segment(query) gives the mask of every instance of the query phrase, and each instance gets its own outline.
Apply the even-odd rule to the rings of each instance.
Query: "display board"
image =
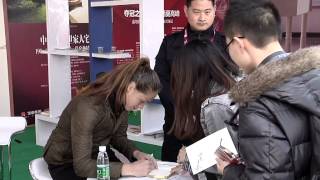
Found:
[[[40,54],[40,49],[47,49],[46,20],[46,14],[45,1],[43,0],[36,1],[20,0],[7,0],[6,2],[7,16],[8,26],[9,52],[8,50],[9,57],[12,86],[13,112],[14,116],[22,116],[26,117],[29,124],[34,122],[34,115],[43,111],[49,107],[48,88],[48,66],[47,55]],[[76,89],[89,82],[89,62],[88,58],[80,57],[71,57],[72,75],[72,94],[76,94]],[[71,34],[70,37],[71,47],[80,48],[88,48],[89,44],[88,25],[87,23],[80,23],[71,25],[70,30]]]

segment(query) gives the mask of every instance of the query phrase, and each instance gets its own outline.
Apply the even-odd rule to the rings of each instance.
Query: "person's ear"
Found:
[[[135,82],[130,82],[127,88],[127,93],[130,93],[134,91],[136,86]]]
[[[242,52],[245,48],[244,38],[234,37],[233,41],[235,42],[232,42],[236,44],[235,45],[239,47]]]
[[[188,12],[187,14],[188,8],[185,4],[184,6],[184,12],[186,17],[188,18]]]

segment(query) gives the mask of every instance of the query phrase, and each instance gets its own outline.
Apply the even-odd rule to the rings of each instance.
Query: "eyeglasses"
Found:
[[[235,37],[233,37],[230,42],[226,45],[225,51],[229,52],[228,51],[229,46],[233,43],[231,42],[233,42]],[[243,36],[239,36],[241,37],[236,37],[241,39],[246,37]]]

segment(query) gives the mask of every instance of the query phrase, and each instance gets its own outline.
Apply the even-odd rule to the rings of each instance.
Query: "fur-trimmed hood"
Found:
[[[276,96],[277,99],[292,101],[293,98],[297,100],[299,99],[300,96],[305,96],[310,95],[315,98],[315,94],[316,95],[318,102],[315,102],[320,110],[320,99],[318,99],[320,95],[320,89],[318,89],[319,85],[315,88],[313,88],[313,94],[306,94],[310,92],[310,87],[306,87],[304,80],[300,78],[296,75],[301,75],[314,69],[320,69],[320,46],[316,46],[312,47],[299,50],[289,55],[286,60],[282,60],[271,62],[258,68],[250,74],[245,78],[237,83],[230,91],[230,96],[233,100],[241,105],[256,100],[260,96],[267,93],[270,96]],[[320,79],[320,71],[317,72],[316,78]],[[315,81],[312,83],[319,83],[319,81]],[[307,78],[312,78],[310,77],[304,77]]]

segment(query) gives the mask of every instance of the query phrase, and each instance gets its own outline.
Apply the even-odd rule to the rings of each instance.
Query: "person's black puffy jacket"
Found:
[[[259,67],[236,85],[231,91],[231,98],[240,104],[239,125],[238,138],[239,136],[239,152],[246,165],[230,165],[225,168],[223,180],[230,180],[242,179],[251,180],[275,180],[320,179],[320,85],[320,47],[314,47],[300,50],[290,55],[286,59],[273,62],[267,64]]]

